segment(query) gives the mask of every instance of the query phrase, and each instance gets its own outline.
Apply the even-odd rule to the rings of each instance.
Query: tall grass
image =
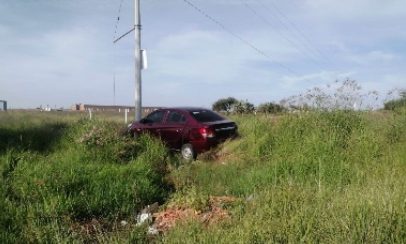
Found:
[[[232,117],[239,124],[240,138],[227,142],[193,163],[168,168],[168,153],[160,142],[146,136],[136,141],[121,134],[122,124],[113,119],[89,121],[77,116],[60,117],[56,115],[14,114],[0,118],[0,210],[0,243],[17,242],[151,242],[144,228],[135,226],[135,215],[145,205],[156,201],[172,206],[186,205],[198,210],[207,209],[209,196],[224,195],[237,197],[237,201],[223,206],[232,217],[223,221],[208,225],[195,219],[181,223],[153,241],[168,243],[294,243],[298,242],[347,243],[406,243],[406,109],[387,112],[337,111],[296,113],[275,116],[261,115],[244,115]],[[128,221],[126,226],[119,223],[123,220]]]
[[[242,203],[230,208],[233,217],[229,221],[213,226],[206,227],[203,223],[195,222],[179,226],[164,237],[163,241],[170,243],[184,242],[221,243],[318,242],[331,243],[363,242],[372,243],[380,242],[401,243],[406,242],[406,180],[404,176],[406,172],[406,111],[395,113],[384,113],[341,111],[333,112],[314,112],[288,115],[279,117],[253,116],[235,117],[239,124],[241,139],[229,143],[220,151],[224,156],[215,161],[187,166],[172,173],[177,189],[198,191],[200,195],[232,195],[242,199]]]
[[[1,144],[0,155],[1,184],[0,191],[0,206],[2,210],[0,217],[0,243],[27,242],[43,242],[104,241],[126,232],[125,239],[131,237],[133,227],[123,227],[119,224],[123,219],[133,226],[137,212],[146,205],[156,202],[162,203],[167,197],[171,190],[169,183],[165,180],[167,152],[160,142],[146,136],[136,141],[120,132],[123,126],[114,122],[92,121],[76,118],[64,119],[63,123],[53,116],[31,115],[32,119],[20,120],[24,115],[19,114],[9,117],[8,123],[1,124],[0,131]]]

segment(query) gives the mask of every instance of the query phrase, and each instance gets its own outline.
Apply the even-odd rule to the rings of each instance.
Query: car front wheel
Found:
[[[190,162],[196,159],[196,155],[197,156],[195,151],[190,143],[186,143],[188,144],[184,144],[181,149],[181,153],[182,157],[185,161]]]

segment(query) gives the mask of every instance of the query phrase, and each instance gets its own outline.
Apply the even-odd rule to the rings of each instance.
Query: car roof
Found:
[[[181,110],[189,112],[196,111],[206,110],[210,110],[211,111],[210,109],[198,107],[174,107],[170,108],[166,108],[162,110]]]

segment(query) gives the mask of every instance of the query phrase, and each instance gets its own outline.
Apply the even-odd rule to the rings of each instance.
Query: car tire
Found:
[[[186,161],[186,162],[190,162],[196,159],[197,154],[196,153],[193,147],[190,143],[185,143],[181,148],[181,153],[182,159]]]
[[[137,140],[139,137],[139,133],[135,132],[133,134],[133,138]]]

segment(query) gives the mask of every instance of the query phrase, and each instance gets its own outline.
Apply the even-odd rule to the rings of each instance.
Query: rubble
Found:
[[[153,215],[152,214],[159,210],[159,205],[156,201],[155,203],[151,205],[146,205],[148,206],[143,209],[142,209],[140,213],[137,215],[136,220],[137,223],[136,226],[139,226],[145,223],[151,223],[153,219]]]
[[[208,210],[203,212],[194,209],[189,207],[180,207],[182,206],[168,208],[163,211],[155,213],[153,216],[155,220],[152,226],[161,233],[169,230],[176,226],[180,222],[190,220],[197,220],[204,224],[209,225],[221,222],[230,218],[230,214],[224,207],[226,205],[236,201],[238,199],[234,197],[224,196],[218,196],[216,197],[212,196],[209,200]]]

